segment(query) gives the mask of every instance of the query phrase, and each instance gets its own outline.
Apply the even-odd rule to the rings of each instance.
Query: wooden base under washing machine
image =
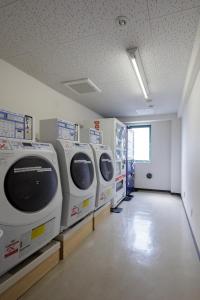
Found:
[[[106,204],[102,207],[95,211],[93,215],[93,226],[94,230],[97,229],[98,225],[104,221],[109,215],[110,217],[111,211],[111,205],[112,204],[108,203]]]
[[[93,232],[93,213],[92,213],[86,217],[81,221],[77,224],[61,233],[56,239],[57,240],[61,242],[60,255],[60,259],[64,259],[77,249],[80,244]]]
[[[20,297],[37,282],[59,263],[60,243],[56,241],[52,241],[47,245],[34,254],[2,276],[0,278],[0,300],[16,300]]]

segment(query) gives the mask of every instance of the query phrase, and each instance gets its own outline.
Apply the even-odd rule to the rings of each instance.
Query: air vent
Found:
[[[154,114],[154,109],[150,108],[146,109],[137,109],[136,111],[137,115],[149,115]]]
[[[78,94],[86,94],[96,92],[101,92],[101,91],[90,79],[86,78],[87,79],[82,79],[76,80],[65,82],[64,83],[65,86],[71,89]]]

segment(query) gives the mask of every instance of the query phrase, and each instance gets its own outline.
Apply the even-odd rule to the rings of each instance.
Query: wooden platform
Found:
[[[80,222],[73,227],[65,231],[59,235],[56,239],[57,240],[61,242],[60,255],[60,260],[64,259],[72,253],[82,242],[85,239],[92,233],[93,229],[93,214],[91,214],[88,216]]]
[[[20,297],[37,282],[53,268],[59,263],[60,243],[61,242],[53,241],[44,247],[20,264],[12,269],[7,273],[0,278],[0,300],[16,300]]]
[[[103,222],[109,215],[110,217],[111,211],[110,211],[111,209],[111,205],[112,204],[108,203],[106,204],[102,207],[94,212],[93,219],[93,225],[94,231],[98,226],[101,222]]]

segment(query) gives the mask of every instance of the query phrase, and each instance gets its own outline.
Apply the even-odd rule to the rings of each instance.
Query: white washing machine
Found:
[[[91,148],[92,147],[94,155],[97,180],[97,191],[95,205],[95,209],[97,209],[109,202],[113,204],[114,200],[115,191],[114,172],[114,165],[113,154],[111,148],[107,145],[103,145],[103,132],[93,128],[88,128],[83,125],[82,124],[80,132],[80,138],[82,142],[90,143]]]
[[[56,150],[57,150],[60,168],[62,190],[63,192],[63,204],[61,224],[63,230],[69,227],[77,222],[86,216],[91,212],[94,211],[95,206],[96,188],[97,186],[94,162],[93,152],[89,144],[82,143],[69,141],[62,139],[58,139],[54,144]]]
[[[96,172],[97,178],[97,190],[95,208],[97,209],[109,202],[113,203],[114,199],[115,184],[114,181],[114,168],[113,155],[111,150],[109,146],[105,145],[94,144],[90,144],[93,150],[95,161]]]
[[[42,247],[54,238],[60,232],[60,228],[62,201],[62,196],[56,152],[51,144],[30,142],[17,141],[9,139],[0,139],[0,275],[1,275],[26,258]]]
[[[112,203],[112,209],[116,208],[124,198],[126,195],[126,125],[121,122],[115,118],[106,118],[102,119],[90,120],[82,121],[82,128],[94,128],[98,130],[103,132],[103,143],[110,146],[113,153],[114,160],[115,166],[115,195],[114,200]]]
[[[55,118],[51,119],[43,120],[40,121],[40,137],[42,141],[47,141],[52,143],[57,151],[61,177],[61,181],[63,196],[63,203],[61,223],[61,229],[64,230],[81,220],[91,212],[94,211],[95,206],[96,190],[97,185],[94,160],[93,152],[89,144],[79,142],[79,126],[78,124]]]

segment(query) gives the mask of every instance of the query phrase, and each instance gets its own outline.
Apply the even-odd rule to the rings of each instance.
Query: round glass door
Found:
[[[113,177],[114,173],[113,163],[112,162],[111,158],[107,153],[103,153],[100,157],[99,163],[100,165],[100,169],[102,176],[103,177],[105,181],[111,181]]]
[[[35,156],[27,156],[20,159],[11,166],[8,171],[5,178],[4,183],[4,187],[6,196],[11,205],[17,209],[24,212],[36,212],[46,207],[50,203],[54,196],[57,190],[58,182],[56,171],[50,162],[43,158]]]
[[[91,185],[93,181],[94,177],[94,169],[93,164],[90,158],[87,154],[83,153],[79,152],[81,153],[76,153],[73,157],[71,161],[71,164],[70,168],[71,172],[71,176],[73,181],[76,186],[77,187],[82,190],[87,190]]]

